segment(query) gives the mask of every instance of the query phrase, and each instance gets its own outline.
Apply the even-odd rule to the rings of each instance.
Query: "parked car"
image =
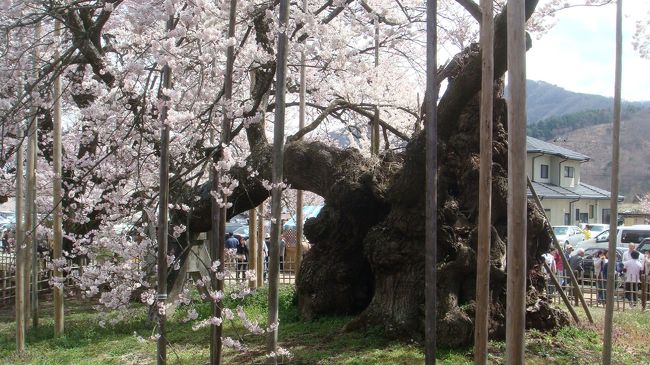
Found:
[[[589,248],[584,248],[585,252],[583,263],[584,276],[588,277],[593,274],[594,268],[594,262],[593,260],[596,254],[600,251],[608,248],[594,247],[587,247]],[[624,251],[622,248],[616,248],[616,256],[617,268],[622,264],[622,258]],[[574,251],[571,256],[572,256],[578,252]],[[595,272],[593,275],[595,276]]]
[[[609,230],[605,230],[599,234],[594,237],[587,240],[582,241],[575,245],[574,249],[581,248],[585,249],[588,248],[597,247],[601,249],[608,249],[609,234]]]
[[[585,237],[583,232],[579,227],[575,226],[553,226],[553,230],[558,241],[561,245],[565,246],[570,244],[573,245],[585,240]]]
[[[639,244],[644,238],[650,238],[650,225],[634,225],[630,226],[622,226],[618,227],[617,238],[617,246],[627,247],[629,243]]]
[[[245,225],[240,227],[234,230],[233,233],[234,235],[239,237],[243,237],[246,239],[250,238],[249,225],[247,224]],[[268,234],[270,233],[271,229],[271,221],[269,220],[265,220],[264,229],[264,231]]]
[[[226,221],[225,233],[233,233],[238,229],[242,227],[248,226],[248,219],[245,215],[241,214],[238,215],[233,217],[227,222]]]
[[[650,250],[650,238],[644,238],[639,244],[637,247],[637,252],[638,250],[641,254],[645,254],[646,251]]]
[[[585,224],[585,226],[583,230],[589,231],[590,235],[590,237],[594,237],[606,230],[609,230],[609,224]]]

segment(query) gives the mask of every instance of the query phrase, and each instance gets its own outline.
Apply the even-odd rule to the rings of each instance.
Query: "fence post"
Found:
[[[6,280],[7,282],[6,271],[4,270],[0,270],[0,274],[2,277],[2,302],[4,303],[8,297],[7,295],[6,297]]]
[[[648,274],[646,272],[646,274],[642,276],[641,291],[641,305],[643,310],[647,309],[646,308],[646,304],[647,286],[647,280]]]

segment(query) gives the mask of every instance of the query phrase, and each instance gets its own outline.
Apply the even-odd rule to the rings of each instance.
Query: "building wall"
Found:
[[[552,166],[552,157],[548,155],[532,154],[532,153],[527,155],[527,175],[530,177],[532,181],[546,183],[553,183],[552,180],[553,167]],[[549,174],[548,178],[541,178],[541,167],[543,164],[549,166]]]
[[[566,160],[568,161],[559,160],[557,166],[558,166],[557,170],[559,174],[559,186],[564,187],[576,187],[580,182],[580,162],[573,160]],[[565,167],[573,167],[574,172],[573,177],[565,177]]]
[[[527,156],[526,167],[527,175],[530,177],[532,181],[557,185],[563,187],[576,187],[580,182],[580,168],[581,162],[576,160],[568,160],[555,156],[532,153],[528,153]],[[549,165],[549,173],[548,178],[541,178],[541,165]],[[574,171],[573,177],[565,177],[565,167],[572,167]]]
[[[610,204],[609,198],[605,200],[587,199],[583,199],[576,201],[569,199],[557,199],[543,198],[542,203],[551,222],[551,225],[565,225],[565,214],[570,213],[570,225],[576,225],[579,223],[603,223],[602,216],[602,208],[608,209]],[[580,213],[587,213],[587,221],[582,221],[578,222],[576,218],[576,209],[579,209]],[[592,214],[590,216],[590,209]]]

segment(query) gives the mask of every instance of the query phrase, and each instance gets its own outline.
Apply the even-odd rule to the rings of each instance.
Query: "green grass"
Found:
[[[66,304],[66,325],[64,337],[53,339],[53,323],[50,303],[45,301],[39,330],[30,330],[27,337],[27,351],[19,356],[15,355],[15,327],[12,313],[6,309],[0,311],[0,364],[155,364],[156,342],[139,340],[134,334],[145,337],[152,335],[155,327],[147,320],[147,307],[137,305],[126,311],[109,313],[107,317],[101,317],[93,308],[94,303],[70,299]],[[352,317],[330,317],[304,322],[299,320],[293,292],[290,288],[283,288],[280,294],[280,345],[290,350],[295,355],[290,364],[328,364],[355,365],[378,364],[422,364],[424,360],[423,348],[420,343],[392,341],[384,337],[381,327],[371,327],[362,332],[342,332],[343,327]],[[526,341],[526,364],[599,364],[602,348],[601,333],[604,314],[602,309],[591,309],[596,325],[584,324],[561,329],[554,334],[528,331]],[[650,313],[636,310],[615,313],[614,350],[613,357],[615,364],[650,365]],[[190,324],[181,322],[188,308],[180,308],[168,321],[168,332],[171,345],[168,351],[168,364],[206,364],[209,357],[209,333],[207,327],[193,332]],[[244,334],[240,325],[225,327],[225,335],[241,337],[249,349],[243,353],[225,350],[224,364],[262,364],[264,357],[264,338]],[[228,306],[243,305],[249,317],[264,323],[267,315],[266,290],[262,289],[242,302],[226,299]],[[438,352],[438,363],[453,365],[472,364],[473,354],[471,348],[459,349],[443,349]],[[492,340],[489,347],[491,364],[504,364],[505,343]],[[202,303],[193,305],[203,319],[210,311],[209,304]],[[124,316],[126,320],[103,327],[99,326],[100,319],[107,321],[118,316]]]

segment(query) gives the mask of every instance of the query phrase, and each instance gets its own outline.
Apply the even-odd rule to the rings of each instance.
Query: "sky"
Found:
[[[539,40],[533,39],[533,47],[527,54],[527,78],[533,80],[541,80],[561,87],[571,91],[609,96],[614,96],[615,48],[615,4],[603,7],[577,8],[561,10],[557,16],[557,24]],[[623,60],[622,99],[632,101],[650,101],[650,60],[641,58],[633,48],[632,41],[637,19],[646,15],[650,5],[649,0],[629,0],[623,2]]]

